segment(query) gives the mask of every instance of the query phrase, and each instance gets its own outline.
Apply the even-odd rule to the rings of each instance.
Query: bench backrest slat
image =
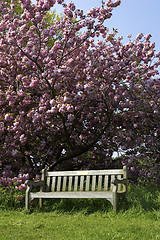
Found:
[[[98,176],[98,191],[101,191],[102,189],[102,176],[100,176],[102,175]]]
[[[109,176],[107,175],[105,175],[104,182],[104,191],[107,191],[108,189],[108,180]]]
[[[80,176],[80,191],[83,191],[84,183],[84,176]]]
[[[61,188],[61,182],[62,178],[60,177],[58,177],[57,188],[57,192],[60,192]]]
[[[71,191],[72,189],[72,185],[73,177],[71,176],[70,175],[69,180],[68,191]]]
[[[114,184],[113,183],[115,179],[115,175],[111,175],[111,191],[113,188]]]
[[[78,185],[78,176],[75,176],[74,187],[74,191],[77,191]]]
[[[65,192],[66,190],[67,179],[66,175],[64,178],[63,176],[63,182],[62,191]]]
[[[89,191],[90,183],[90,176],[87,176],[86,181],[86,186],[85,191]]]
[[[55,191],[56,181],[56,177],[52,177],[52,181],[51,190],[53,193]]]
[[[95,191],[96,185],[96,176],[93,176],[92,179],[92,191]]]

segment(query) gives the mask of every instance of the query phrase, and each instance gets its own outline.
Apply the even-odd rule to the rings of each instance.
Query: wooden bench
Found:
[[[105,198],[110,201],[113,206],[113,209],[116,213],[117,209],[117,195],[126,193],[127,189],[127,170],[125,165],[122,169],[100,170],[94,170],[72,171],[57,171],[52,172],[50,171],[42,170],[42,176],[40,181],[35,181],[27,180],[26,183],[28,186],[26,190],[25,206],[28,210],[31,201],[36,198],[39,198],[40,207],[42,207],[42,199],[47,198]],[[40,191],[38,192],[32,191],[33,186],[40,186]]]

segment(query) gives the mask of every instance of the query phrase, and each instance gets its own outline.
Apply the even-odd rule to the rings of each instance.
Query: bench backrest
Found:
[[[113,180],[114,182],[115,178],[120,179],[125,178],[126,180],[127,176],[126,167],[123,167],[123,169],[100,170],[94,170],[72,171],[57,171],[51,172],[43,170],[42,173],[42,178],[45,182],[45,187],[44,191],[48,192],[52,191],[53,192],[58,192],[75,191],[73,192],[82,191],[107,191],[112,190],[113,184]],[[124,184],[119,184],[118,188],[118,192],[121,192],[125,191],[126,186],[125,188]]]

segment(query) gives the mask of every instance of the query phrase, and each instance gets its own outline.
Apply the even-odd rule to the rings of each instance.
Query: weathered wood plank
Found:
[[[91,176],[96,175],[94,176],[101,175],[114,175],[123,174],[123,169],[112,169],[108,170],[90,170],[86,171],[88,170],[80,171],[62,171],[64,172],[60,171],[48,172],[47,171],[46,176],[80,176],[84,175],[85,176],[89,175]]]
[[[86,180],[86,184],[85,191],[89,191],[90,183],[90,176],[87,176]]]
[[[70,192],[72,189],[72,183],[73,177],[71,175],[69,178],[68,191]]]
[[[84,176],[81,176],[80,179],[80,191],[83,191],[84,181]]]
[[[102,189],[102,176],[100,176],[102,175],[98,176],[98,191],[101,191]]]
[[[61,188],[61,179],[63,178],[59,177],[58,176],[57,188],[57,192],[60,192]]]
[[[113,193],[111,192],[103,192],[105,191],[97,192],[99,191],[94,192],[88,191],[90,192],[84,192],[86,191],[81,192],[77,191],[78,192],[43,192],[31,193],[31,198],[107,198],[112,199]]]
[[[96,176],[93,176],[92,179],[92,191],[95,191],[96,185]]]
[[[65,192],[66,190],[67,179],[66,175],[64,178],[63,176],[63,180],[62,191]]]
[[[74,190],[76,193],[78,186],[78,176],[75,176],[74,183]]]
[[[52,177],[52,181],[51,190],[53,193],[55,190],[56,178],[57,177]]]
[[[111,175],[111,192],[113,189],[114,184],[113,183],[115,179],[115,175]]]
[[[107,191],[108,189],[108,182],[109,178],[107,174],[104,179],[104,191]]]

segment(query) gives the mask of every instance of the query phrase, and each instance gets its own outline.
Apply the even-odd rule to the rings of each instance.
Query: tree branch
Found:
[[[89,149],[93,147],[100,139],[105,131],[108,126],[109,128],[110,122],[110,118],[108,118],[108,122],[106,124],[103,128],[95,138],[96,139],[89,144],[84,146],[85,145],[80,146],[76,146],[76,150],[71,153],[64,155],[66,156],[61,157],[55,162],[48,167],[47,170],[53,169],[58,165],[68,160],[79,156],[89,151]]]

